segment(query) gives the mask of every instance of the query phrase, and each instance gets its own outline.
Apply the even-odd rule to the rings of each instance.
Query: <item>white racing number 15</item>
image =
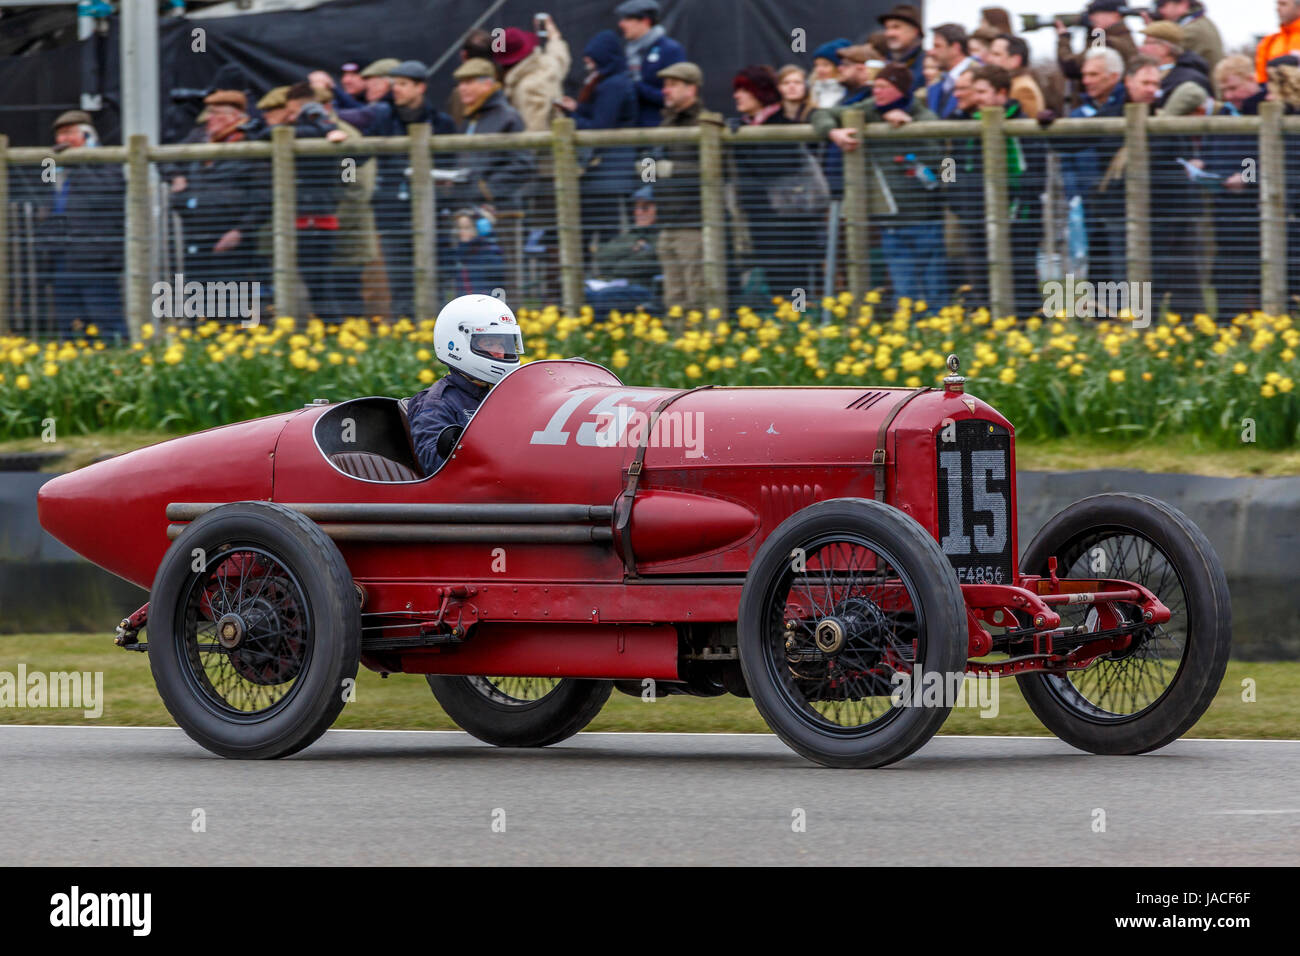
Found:
[[[974,450],[964,453],[958,449],[939,452],[939,468],[947,475],[948,529],[941,541],[943,553],[951,555],[1000,554],[1006,546],[1008,527],[1008,507],[1005,495],[988,489],[988,482],[1006,479],[1006,456],[1001,450]],[[991,530],[982,523],[974,525],[973,536],[966,534],[964,526],[963,477],[964,467],[969,467],[972,494],[971,511],[988,513],[991,517]]]
[[[629,423],[638,410],[626,402],[646,402],[658,397],[654,392],[648,395],[633,391],[616,391],[608,394],[590,409],[590,418],[581,422],[577,428],[576,445],[588,447],[612,447],[618,444]],[[567,445],[571,432],[565,429],[577,408],[598,390],[592,389],[580,389],[573,392],[552,416],[543,430],[533,432],[530,445]]]

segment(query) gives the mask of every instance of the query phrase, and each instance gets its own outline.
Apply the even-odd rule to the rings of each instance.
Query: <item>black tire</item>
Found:
[[[1028,705],[1045,727],[1074,747],[1097,754],[1120,755],[1141,754],[1164,746],[1188,731],[1208,708],[1223,678],[1231,645],[1231,606],[1225,575],[1213,548],[1198,527],[1176,508],[1150,497],[1131,494],[1102,494],[1076,501],[1050,520],[1034,538],[1021,560],[1022,573],[1048,575],[1048,557],[1057,556],[1059,576],[1121,578],[1148,587],[1174,614],[1167,624],[1143,630],[1135,645],[1118,655],[1104,655],[1086,669],[1063,676],[1035,673],[1018,675],[1017,680]],[[1077,623],[1069,608],[1062,608],[1062,625]],[[1105,573],[1094,573],[1092,561],[1105,556]],[[1086,622],[1087,607],[1072,613]]]
[[[906,757],[927,742],[944,722],[954,702],[947,694],[941,706],[899,706],[889,703],[883,673],[887,669],[964,678],[968,641],[966,609],[954,571],[934,538],[913,518],[880,502],[864,499],[836,499],[811,505],[784,521],[763,543],[748,574],[740,602],[738,626],[739,657],[745,684],[770,729],[796,752],[828,767],[863,768],[883,766]],[[876,589],[884,578],[901,581],[910,611],[883,610]],[[836,650],[822,651],[813,619],[846,621]],[[817,610],[793,622],[784,620],[798,588]],[[871,719],[845,725],[835,722],[841,703],[856,715],[853,705]],[[872,573],[854,571],[859,553],[889,564]],[[884,664],[893,650],[901,650],[902,668]],[[797,575],[791,557],[802,548],[804,573]],[[829,588],[814,578],[831,574]],[[822,609],[814,591],[829,599]],[[913,638],[916,650],[907,661]],[[818,707],[833,712],[829,718]]]
[[[499,747],[543,747],[559,742],[579,732],[595,718],[611,694],[613,681],[561,678],[544,694],[528,700],[528,694],[517,697],[518,685],[534,684],[541,679],[519,679],[428,675],[427,679],[435,697],[450,717],[464,730],[480,740]]]
[[[360,650],[360,612],[349,570],[337,547],[319,527],[299,513],[273,503],[253,501],[224,505],[199,517],[176,539],[161,563],[153,583],[148,627],[150,667],[165,707],[183,730],[203,747],[224,757],[251,759],[279,758],[297,752],[318,739],[339,715],[357,674]],[[195,572],[195,549],[203,549],[203,570]],[[237,646],[224,646],[223,631]]]

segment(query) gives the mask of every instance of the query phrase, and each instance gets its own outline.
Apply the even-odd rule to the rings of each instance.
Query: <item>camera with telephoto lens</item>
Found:
[[[169,97],[174,104],[195,104],[202,106],[204,100],[213,90],[205,89],[179,87],[170,90]]]
[[[1022,33],[1052,26],[1057,19],[1068,28],[1088,25],[1088,13],[1071,13],[1051,15],[1021,14],[1022,26]],[[1155,18],[1155,11],[1151,8],[1129,7],[1122,7],[1117,12],[1122,16],[1142,16],[1144,12]]]

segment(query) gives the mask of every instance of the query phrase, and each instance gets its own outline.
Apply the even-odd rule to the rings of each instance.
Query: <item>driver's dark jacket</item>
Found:
[[[417,457],[426,476],[431,475],[440,467],[444,460],[437,452],[437,440],[442,430],[452,425],[465,427],[489,390],[489,386],[477,384],[454,369],[430,387],[418,393],[410,400],[408,411],[412,440]]]

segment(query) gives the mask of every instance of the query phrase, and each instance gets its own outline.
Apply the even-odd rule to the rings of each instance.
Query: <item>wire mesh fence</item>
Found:
[[[498,294],[515,304],[630,310],[769,308],[777,297],[818,315],[826,298],[880,289],[887,299],[990,308],[995,314],[1074,314],[1073,283],[1106,284],[1132,291],[1120,311],[1145,298],[1156,308],[1226,320],[1251,308],[1282,311],[1300,294],[1300,123],[1271,110],[1261,117],[1155,119],[1133,108],[1124,119],[1061,121],[1046,130],[1031,122],[955,121],[861,127],[858,147],[844,150],[803,126],[575,131],[562,120],[548,133],[432,137],[417,128],[410,138],[295,141],[287,132],[257,143],[111,147],[63,152],[0,148],[4,206],[0,330],[36,337],[131,335],[145,321],[256,321],[277,313],[335,321],[351,316],[428,318],[450,297],[471,292]],[[1097,294],[1092,315],[1114,314],[1116,303]]]

